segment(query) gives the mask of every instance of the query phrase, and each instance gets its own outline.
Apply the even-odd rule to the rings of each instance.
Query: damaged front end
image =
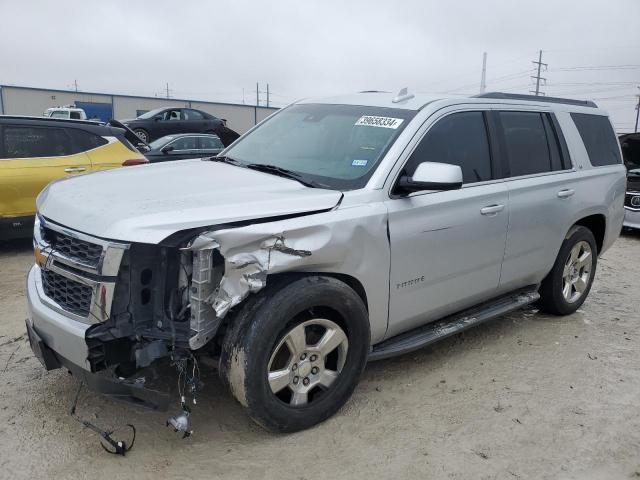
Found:
[[[43,272],[53,268],[70,278],[86,278],[98,286],[108,284],[107,290],[96,287],[89,296],[93,305],[102,301],[102,319],[89,315],[81,320],[86,353],[73,356],[74,362],[61,363],[90,386],[108,395],[161,409],[167,408],[166,394],[160,392],[175,381],[167,382],[167,369],[177,372],[181,412],[169,420],[172,427],[187,434],[189,414],[187,398],[191,397],[193,403],[201,385],[199,364],[203,356],[218,357],[228,322],[233,322],[233,311],[249,296],[266,287],[269,276],[292,272],[340,276],[365,297],[370,293],[368,301],[372,339],[381,338],[386,330],[386,308],[388,280],[389,253],[386,235],[386,211],[379,205],[360,205],[356,207],[312,212],[279,218],[265,219],[178,232],[158,244],[129,242],[120,244],[118,265],[111,265],[114,275],[103,277],[101,270],[109,242],[85,235],[79,240],[72,231],[59,231],[57,225],[49,224],[51,241],[43,246],[41,255],[50,255],[40,263]],[[43,308],[42,320],[33,321],[33,329],[61,360],[65,360],[65,348],[58,348],[57,331],[49,330],[51,313]],[[81,270],[71,259],[80,240],[85,250],[95,243],[104,248],[96,248],[96,274]],[[60,263],[62,247],[67,249],[66,264]],[[79,343],[70,339],[64,346],[70,348]],[[160,380],[161,388],[152,385],[154,379]],[[42,298],[47,295],[38,290],[36,297]],[[33,277],[40,275],[36,266]],[[145,374],[147,368],[157,372]]]

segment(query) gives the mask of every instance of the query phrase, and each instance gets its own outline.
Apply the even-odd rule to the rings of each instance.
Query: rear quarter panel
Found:
[[[606,220],[606,229],[602,249],[600,254],[607,250],[615,241],[619,237],[624,219],[624,200],[626,188],[626,169],[623,164],[593,167],[589,160],[588,154],[578,130],[568,112],[558,112],[556,115],[563,131],[574,166],[577,171],[576,178],[581,182],[582,186],[575,196],[576,210],[572,224],[589,215],[598,214],[604,215]],[[590,113],[587,109],[586,113]]]
[[[132,151],[119,141],[113,138],[109,143],[86,152],[90,159],[92,171],[99,171],[122,167],[123,162],[130,159],[142,159],[146,158],[141,153]]]

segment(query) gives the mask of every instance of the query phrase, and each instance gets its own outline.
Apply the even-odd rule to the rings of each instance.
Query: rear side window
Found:
[[[68,132],[71,137],[73,153],[78,153],[83,152],[97,148],[108,143],[108,141],[102,137],[89,132],[77,129],[68,129]]]
[[[33,158],[63,156],[73,154],[72,144],[70,139],[64,130],[56,128],[33,127],[27,126],[6,126],[3,128],[4,158]]]
[[[585,114],[577,113],[571,113],[571,116],[578,130],[587,151],[592,166],[602,166],[622,163],[618,146],[618,142],[608,117],[600,115]]]
[[[198,111],[190,109],[184,109],[183,112],[186,121],[187,120],[203,120],[204,118],[202,114]]]
[[[463,173],[463,183],[471,183],[492,180],[491,157],[483,112],[462,112],[449,115],[438,121],[426,134],[415,149],[405,167],[405,174],[411,176],[419,164],[426,161],[451,164],[460,166]]]
[[[205,149],[220,149],[224,148],[223,144],[222,143],[218,137],[200,137],[200,148]]]
[[[509,164],[510,176],[514,177],[561,170],[564,168],[559,140],[548,114],[535,112],[502,111],[498,113],[504,137],[504,144]]]
[[[197,141],[196,137],[184,137],[171,142],[168,146],[172,146],[176,151],[187,150],[193,150],[197,148]]]

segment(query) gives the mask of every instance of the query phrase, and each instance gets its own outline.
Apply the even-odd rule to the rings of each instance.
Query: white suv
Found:
[[[455,99],[401,93],[397,95],[374,92],[298,102],[272,115],[216,157],[98,173],[51,184],[39,197],[35,235],[36,263],[27,277],[31,317],[27,324],[32,347],[48,369],[63,366],[107,394],[166,405],[166,396],[154,395],[121,377],[137,378],[136,371],[169,356],[178,367],[184,391],[196,394],[198,362],[205,354],[218,359],[220,376],[254,421],[273,431],[294,431],[312,426],[335,413],[350,397],[367,361],[405,353],[534,302],[541,310],[562,316],[573,312],[585,301],[594,278],[598,256],[618,238],[624,217],[625,169],[609,118],[591,102],[501,94]],[[184,422],[173,421],[175,428],[186,429]]]
[[[75,106],[66,106],[62,107],[56,107],[48,108],[43,114],[43,116],[52,118],[56,118],[78,120],[86,120],[87,116],[84,110],[80,108],[76,108]]]

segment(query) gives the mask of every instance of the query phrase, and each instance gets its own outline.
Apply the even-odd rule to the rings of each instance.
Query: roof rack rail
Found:
[[[598,108],[595,102],[587,100],[579,100],[555,97],[538,96],[522,94],[515,94],[499,92],[489,92],[480,94],[474,96],[474,98],[504,99],[513,100],[520,100],[533,101],[547,103],[551,103],[566,104],[594,108]]]

